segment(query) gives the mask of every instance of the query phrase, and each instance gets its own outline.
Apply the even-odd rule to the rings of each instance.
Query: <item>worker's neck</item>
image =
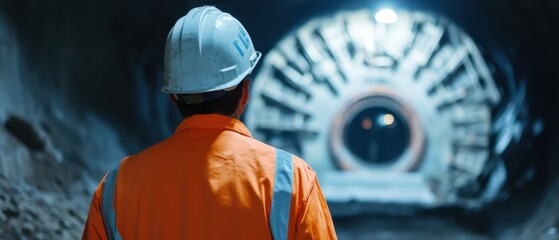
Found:
[[[225,115],[227,116],[235,119],[240,120],[240,114],[235,113],[231,115]]]
[[[240,120],[240,115],[236,113],[230,114],[213,113],[211,114],[216,114],[227,117],[233,118],[239,120]],[[183,118],[185,119],[198,115],[211,115],[209,114],[193,114],[195,115],[190,115]]]

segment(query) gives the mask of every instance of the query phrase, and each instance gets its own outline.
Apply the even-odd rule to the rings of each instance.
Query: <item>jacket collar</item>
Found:
[[[215,129],[230,130],[246,136],[252,138],[252,135],[242,122],[236,119],[222,115],[218,114],[204,114],[200,115],[195,115],[187,118],[182,121],[177,128],[175,132],[175,135],[185,130],[190,129]]]

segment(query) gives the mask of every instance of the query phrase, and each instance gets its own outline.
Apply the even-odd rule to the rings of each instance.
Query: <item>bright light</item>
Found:
[[[362,128],[366,130],[367,130],[371,129],[372,125],[372,122],[370,118],[364,118],[362,122]]]
[[[391,114],[385,114],[383,117],[383,121],[386,126],[389,126],[393,124],[394,122],[394,116]]]
[[[375,14],[375,20],[380,23],[389,24],[393,23],[397,21],[398,17],[394,10],[386,8],[387,9],[382,9]]]

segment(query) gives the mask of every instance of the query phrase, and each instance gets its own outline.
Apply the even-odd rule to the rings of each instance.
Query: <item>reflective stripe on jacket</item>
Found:
[[[254,139],[240,121],[219,115],[198,115],[185,119],[172,137],[137,154],[126,158],[106,176],[95,192],[84,232],[83,239],[150,239],[332,239],[336,238],[330,215],[314,172],[304,161],[284,151],[275,149]]]

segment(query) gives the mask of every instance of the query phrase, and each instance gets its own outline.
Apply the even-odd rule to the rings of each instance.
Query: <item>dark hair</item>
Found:
[[[193,104],[187,104],[182,101],[180,97],[177,103],[178,108],[181,114],[184,118],[189,117],[193,115],[200,114],[219,114],[228,116],[232,115],[235,111],[241,98],[243,88],[245,81],[240,82],[236,88],[230,91],[226,92],[226,95],[217,99],[205,102]]]

